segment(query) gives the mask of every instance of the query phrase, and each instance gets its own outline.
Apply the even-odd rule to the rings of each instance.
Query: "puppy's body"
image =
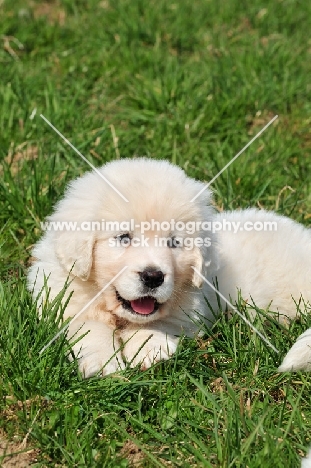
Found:
[[[226,212],[216,215],[217,220],[239,223],[241,227],[250,222],[255,226],[255,223],[263,224],[275,223],[276,229],[261,231],[241,229],[235,234],[231,231],[221,230],[217,236],[219,269],[217,273],[219,289],[225,297],[231,297],[233,304],[237,299],[237,290],[241,291],[243,299],[251,305],[255,303],[257,307],[277,312],[284,318],[295,318],[297,314],[297,305],[301,303],[302,311],[310,309],[311,299],[311,234],[310,230],[286,217],[262,210],[249,209],[244,211]],[[299,337],[284,359],[278,370],[281,372],[303,370],[311,371],[311,327]]]
[[[247,210],[220,213],[216,215],[216,220],[228,228],[217,231],[217,245],[219,269],[217,270],[218,286],[223,295],[235,302],[238,290],[242,291],[242,298],[250,304],[254,303],[262,310],[267,308],[289,318],[294,318],[297,314],[297,308],[295,302],[298,303],[301,297],[307,302],[311,302],[311,234],[308,229],[288,218],[266,210],[246,209]]]

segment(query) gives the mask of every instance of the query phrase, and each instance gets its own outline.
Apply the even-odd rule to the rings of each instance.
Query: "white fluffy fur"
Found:
[[[235,303],[237,299],[237,290],[241,290],[243,299],[251,305],[253,301],[259,308],[266,309],[269,305],[271,310],[293,319],[297,314],[296,303],[302,296],[306,302],[311,300],[310,280],[311,276],[311,235],[308,229],[288,218],[263,210],[247,209],[242,211],[224,212],[216,215],[217,221],[230,221],[232,225],[238,222],[242,228],[235,233],[229,230],[222,230],[217,233],[217,244],[219,268],[217,273],[219,289],[228,299],[229,295]],[[245,223],[259,223],[272,222],[276,222],[277,230],[266,231],[244,230]]]
[[[280,314],[281,318],[294,318],[298,315],[296,305],[303,297],[303,306],[309,310],[311,301],[311,235],[310,230],[286,217],[262,210],[248,209],[242,211],[226,212],[216,215],[217,220],[224,220],[243,223],[273,221],[277,222],[277,231],[239,231],[235,234],[229,231],[220,231],[217,238],[219,259],[218,260],[220,267],[217,273],[219,290],[227,297],[231,297],[234,303],[237,299],[237,290],[241,290],[243,299],[250,304],[254,303],[263,310],[267,308]],[[282,371],[311,370],[311,328],[301,335],[286,356],[278,370]]]
[[[311,448],[305,458],[302,459],[301,468],[311,468]]]
[[[168,236],[167,232],[145,232],[151,240],[149,247],[109,247],[109,240],[120,232],[47,231],[32,251],[36,260],[29,272],[29,287],[37,297],[43,289],[47,278],[51,300],[61,291],[68,277],[71,282],[67,293],[74,291],[65,312],[65,318],[75,316],[124,266],[128,267],[70,327],[69,334],[90,332],[74,346],[74,351],[79,358],[80,367],[86,378],[101,371],[103,375],[124,368],[124,359],[133,366],[140,363],[143,368],[149,367],[153,362],[170,357],[175,352],[180,334],[192,336],[199,332],[197,321],[202,317],[212,322],[213,316],[206,304],[204,295],[216,309],[216,296],[193,270],[193,266],[210,280],[217,278],[221,293],[235,302],[240,289],[245,300],[292,318],[296,315],[295,302],[302,296],[307,303],[311,300],[310,276],[311,236],[307,229],[287,218],[266,211],[253,209],[215,214],[211,206],[210,193],[207,189],[192,203],[192,198],[203,188],[203,184],[187,177],[181,169],[166,162],[141,158],[111,162],[98,170],[128,199],[127,204],[94,170],[71,183],[63,199],[57,205],[49,221],[121,221],[135,219],[136,223],[154,219],[160,221],[217,221],[240,222],[242,228],[245,222],[277,221],[277,232],[272,231],[220,230],[214,238],[210,233],[195,232],[192,236],[212,237],[211,248],[175,249],[157,247],[154,243],[155,235]],[[132,300],[145,295],[138,273],[151,266],[161,270],[165,276],[164,283],[151,293],[160,304],[159,310],[150,316],[135,315],[122,306],[116,297],[116,290],[126,300]],[[279,370],[311,369],[311,329],[302,335],[286,357]]]
[[[34,296],[41,294],[47,280],[51,300],[61,291],[68,276],[71,282],[67,292],[74,291],[66,310],[64,318],[73,317],[127,265],[126,270],[101,294],[69,328],[69,335],[90,331],[73,348],[79,360],[81,370],[86,378],[101,371],[103,375],[113,372],[123,367],[123,357],[134,366],[140,363],[144,368],[161,359],[166,359],[175,352],[178,341],[177,336],[183,334],[193,337],[198,331],[197,323],[201,315],[212,320],[212,314],[205,306],[204,289],[198,289],[202,282],[192,267],[205,274],[205,264],[213,263],[212,250],[159,247],[155,245],[155,235],[166,237],[179,233],[157,232],[144,232],[150,239],[149,247],[110,247],[108,241],[121,232],[86,232],[81,230],[76,232],[64,231],[46,231],[43,237],[34,248],[33,255],[36,259],[29,272],[29,288],[34,291]],[[127,221],[134,219],[137,224],[154,219],[161,222],[173,220],[186,222],[210,219],[213,212],[210,202],[210,193],[207,189],[192,203],[191,199],[203,188],[203,184],[187,177],[181,169],[166,162],[141,158],[116,161],[103,166],[100,171],[130,202],[126,202],[95,172],[90,172],[71,183],[63,199],[57,205],[49,221]],[[162,271],[165,277],[163,284],[152,291],[152,295],[160,304],[160,308],[152,315],[135,315],[121,305],[116,296],[116,291],[126,300],[130,301],[146,295],[139,273],[151,266]],[[139,228],[133,235],[141,237]],[[197,231],[192,237],[200,235]],[[123,344],[122,354],[120,348]]]
[[[310,328],[299,336],[297,340],[287,354],[284,359],[281,365],[278,369],[280,372],[291,371],[296,371],[300,370],[311,371],[311,328]],[[310,464],[311,467],[311,461]]]

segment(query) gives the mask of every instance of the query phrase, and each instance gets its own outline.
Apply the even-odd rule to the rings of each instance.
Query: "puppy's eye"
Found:
[[[120,235],[115,236],[115,240],[116,238],[120,243],[121,245],[126,246],[130,245],[131,241],[131,237],[130,233],[124,233],[122,234],[118,234]]]
[[[117,235],[116,238],[120,240],[127,239],[129,239],[130,241],[131,237],[129,233],[125,233],[123,234]]]
[[[177,248],[182,246],[182,244],[181,239],[174,236],[172,237],[167,239],[167,246],[170,248]]]

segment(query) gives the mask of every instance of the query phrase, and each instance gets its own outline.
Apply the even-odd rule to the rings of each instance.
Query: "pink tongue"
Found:
[[[133,310],[137,313],[145,315],[147,315],[153,312],[155,306],[155,302],[154,298],[149,297],[145,297],[140,299],[134,300],[131,301],[131,306]]]

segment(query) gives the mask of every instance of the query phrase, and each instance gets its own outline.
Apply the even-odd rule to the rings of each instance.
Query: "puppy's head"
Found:
[[[211,220],[210,192],[206,190],[195,198],[205,185],[187,177],[181,169],[164,161],[156,161],[143,159],[123,160],[108,164],[100,170],[106,180],[102,179],[97,173],[90,173],[74,182],[53,216],[58,221],[66,219],[76,223],[76,230],[59,232],[55,239],[55,252],[63,268],[82,280],[94,285],[94,296],[98,290],[102,290],[103,309],[131,322],[140,323],[150,322],[169,315],[171,310],[182,309],[187,294],[191,294],[192,286],[200,287],[204,273],[204,265],[210,261],[210,232],[202,232],[202,222]],[[111,188],[111,184],[125,197],[123,198]]]

